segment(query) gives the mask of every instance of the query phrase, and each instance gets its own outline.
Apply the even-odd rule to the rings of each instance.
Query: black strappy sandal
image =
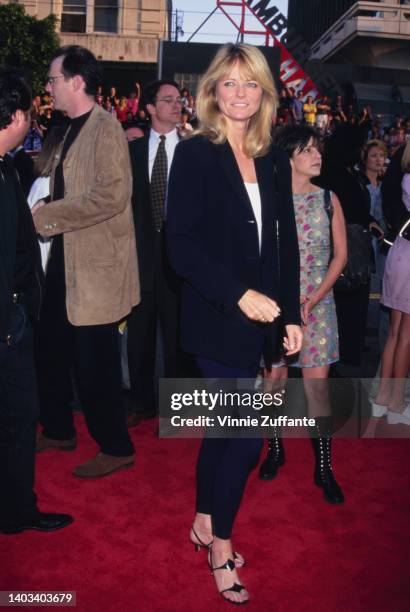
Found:
[[[230,592],[239,593],[243,590],[245,590],[244,586],[235,582],[232,586],[219,592],[223,599],[229,603],[236,605],[243,605],[248,603],[249,599],[242,601],[235,601],[231,600],[224,596],[224,593]],[[232,559],[228,559],[224,564],[218,567],[211,567],[211,575],[214,575],[214,572],[220,570],[226,570],[231,572],[236,568],[235,563]]]
[[[210,552],[213,543],[213,539],[208,543],[203,542],[196,532],[193,526],[191,528],[192,533],[197,541],[198,542],[194,542],[190,537],[190,540],[194,546],[196,552],[200,552],[201,548],[203,548]],[[237,568],[242,568],[245,564],[245,559],[238,552],[234,551],[233,554],[234,561]],[[209,567],[211,567],[211,564],[208,558]]]

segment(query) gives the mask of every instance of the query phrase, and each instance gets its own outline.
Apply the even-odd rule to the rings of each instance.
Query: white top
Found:
[[[167,156],[167,162],[168,178],[176,146],[178,144],[179,140],[177,129],[176,128],[165,135],[166,137],[165,144],[165,148]],[[149,180],[151,181],[152,170],[160,141],[160,134],[155,131],[156,130],[151,129],[149,139]]]
[[[244,182],[252,207],[256,222],[257,226],[259,243],[259,251],[261,250],[262,230],[262,218],[261,201],[259,187],[258,183],[252,183]]]
[[[30,209],[36,204],[36,202],[50,195],[49,186],[50,188],[50,177],[39,177],[34,181],[27,198]],[[44,271],[45,271],[52,239],[38,236],[40,246],[42,265]]]

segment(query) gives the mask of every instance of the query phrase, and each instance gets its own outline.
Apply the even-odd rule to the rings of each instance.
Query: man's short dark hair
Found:
[[[12,117],[18,109],[25,112],[30,111],[32,100],[31,90],[22,73],[14,69],[0,70],[0,130],[6,128],[12,121]]]
[[[175,87],[179,91],[180,90],[179,85],[175,81],[171,80],[155,80],[146,85],[144,89],[144,99],[145,105],[151,104],[155,106],[157,95],[159,90],[162,86],[167,85]]]
[[[98,86],[102,84],[102,71],[101,66],[95,57],[93,53],[84,47],[77,45],[68,45],[58,49],[54,56],[54,59],[63,56],[63,60],[61,69],[62,73],[65,77],[73,77],[79,75],[82,77],[85,83],[85,92],[87,95],[96,96]]]

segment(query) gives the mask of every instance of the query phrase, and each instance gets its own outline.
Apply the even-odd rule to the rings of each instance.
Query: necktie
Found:
[[[164,216],[164,206],[167,181],[167,173],[168,165],[165,145],[166,135],[160,135],[160,140],[153,166],[151,177],[151,195],[153,210],[154,224],[157,231],[161,230]]]

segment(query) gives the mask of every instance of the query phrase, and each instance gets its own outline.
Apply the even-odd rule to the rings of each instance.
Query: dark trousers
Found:
[[[31,325],[27,319],[20,340],[10,346],[0,343],[0,523],[5,525],[32,519],[38,512],[34,491],[35,451],[35,438],[38,415],[38,405],[37,388],[33,354],[33,333]]]
[[[74,326],[68,321],[64,296],[60,291],[53,292],[52,287],[47,287],[42,308],[36,348],[40,403],[40,421],[43,426],[43,432],[46,437],[61,440],[72,438],[75,434],[71,404],[72,394],[72,374],[74,373],[80,400],[89,432],[100,448],[101,452],[115,456],[126,456],[135,452],[126,427],[126,417],[121,396],[121,357],[117,323],[87,326]]]
[[[154,282],[152,291],[142,293],[140,304],[134,307],[127,320],[128,332],[128,362],[131,394],[133,399],[133,407],[138,412],[156,412],[155,383],[155,370],[157,338],[157,324],[159,320],[163,343],[164,374],[165,378],[176,378],[181,375],[182,362],[183,358],[179,343],[179,282],[169,265],[165,252],[163,232],[157,232],[155,238]]]
[[[202,513],[211,515],[214,535],[222,539],[230,539],[234,521],[240,505],[248,477],[251,471],[257,463],[263,443],[261,439],[241,438],[235,439],[217,439],[205,437],[201,445],[197,462],[197,490],[196,511]],[[225,379],[254,378],[258,367],[246,369],[233,368],[201,358],[197,358],[197,365],[204,378],[220,378]]]
[[[336,291],[334,292],[338,324],[340,362],[346,365],[355,366],[360,366],[365,339],[369,300],[370,284],[351,293]]]

